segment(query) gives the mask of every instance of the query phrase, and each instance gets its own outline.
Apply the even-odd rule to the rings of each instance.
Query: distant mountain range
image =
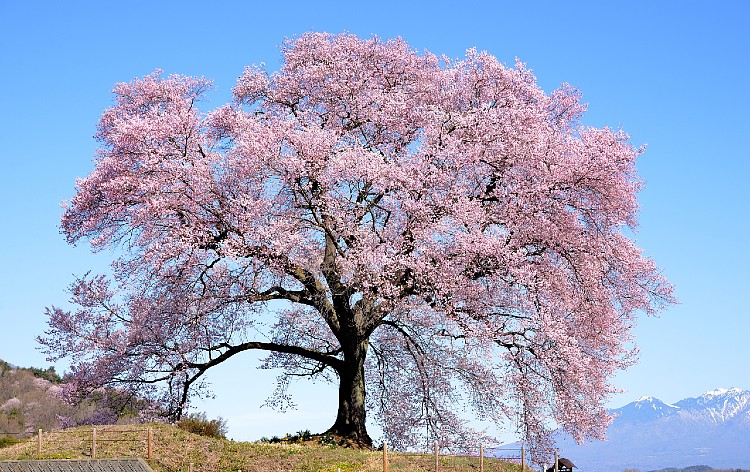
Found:
[[[682,468],[699,465],[722,469],[750,469],[750,391],[733,388],[710,391],[696,398],[688,398],[670,405],[652,397],[644,397],[621,408],[611,411],[618,416],[607,431],[607,441],[577,445],[568,437],[561,438],[557,444],[561,456],[571,459],[578,467],[579,472],[620,472],[628,469],[646,472],[668,468]]]

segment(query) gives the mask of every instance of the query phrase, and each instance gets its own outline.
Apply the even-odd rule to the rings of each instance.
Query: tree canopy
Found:
[[[234,88],[234,101],[213,111],[202,111],[198,104],[212,85],[207,79],[157,73],[115,86],[115,104],[103,113],[96,132],[99,145],[94,172],[77,182],[76,194],[66,207],[61,226],[70,244],[88,240],[94,250],[120,248],[111,276],[85,275],[70,285],[75,309],[48,308],[49,330],[39,339],[53,358],[70,357],[73,377],[83,389],[115,384],[161,400],[174,417],[181,416],[208,369],[246,350],[268,350],[264,366],[282,369],[275,398],[283,409],[288,381],[294,376],[319,377],[339,384],[339,410],[330,432],[371,445],[364,420],[369,411],[391,445],[402,449],[435,440],[451,448],[464,445],[478,434],[456,405],[467,405],[477,418],[503,423],[510,418],[527,441],[542,445],[554,423],[581,439],[601,436],[610,420],[603,405],[614,391],[612,375],[635,361],[632,331],[638,312],[651,313],[672,300],[672,287],[622,230],[637,226],[639,180],[634,162],[640,153],[624,132],[583,126],[581,94],[567,83],[547,95],[522,62],[508,68],[491,55],[470,49],[461,61],[414,51],[402,40],[310,33],[284,43],[282,68],[273,74],[257,66],[246,68]]]

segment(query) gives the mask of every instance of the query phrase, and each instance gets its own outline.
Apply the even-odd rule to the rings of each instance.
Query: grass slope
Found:
[[[169,472],[188,471],[191,463],[195,472],[249,471],[266,472],[284,471],[305,472],[315,471],[332,472],[379,472],[383,470],[382,452],[307,444],[261,444],[212,439],[189,433],[172,426],[160,424],[147,425],[97,426],[96,458],[147,457],[147,427],[152,428],[152,460],[147,461],[156,472]],[[0,449],[0,460],[49,459],[85,459],[91,457],[92,427],[79,427],[42,434],[42,455],[37,455],[37,439],[33,438],[12,446]],[[389,472],[434,471],[434,456],[423,454],[406,454],[389,452]],[[479,471],[479,459],[475,457],[459,457],[448,456],[440,458],[439,467],[440,472]],[[485,458],[484,470],[488,472],[520,472],[520,465]]]

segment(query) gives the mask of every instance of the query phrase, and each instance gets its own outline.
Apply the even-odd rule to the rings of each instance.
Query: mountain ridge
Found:
[[[580,471],[603,472],[628,469],[651,470],[670,468],[684,468],[701,464],[722,468],[750,468],[750,391],[737,388],[727,389],[723,388],[709,391],[697,397],[691,397],[669,404],[650,396],[645,396],[620,408],[611,411],[616,417],[607,432],[607,442],[598,441],[577,446],[568,435],[561,435],[556,445],[561,455],[569,458],[580,467]]]

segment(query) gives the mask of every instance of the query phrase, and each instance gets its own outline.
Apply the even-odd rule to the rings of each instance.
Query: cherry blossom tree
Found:
[[[632,329],[640,312],[652,313],[673,300],[671,285],[622,231],[636,228],[638,180],[634,159],[641,153],[624,132],[583,126],[580,120],[585,111],[579,92],[567,84],[547,95],[523,63],[508,68],[491,55],[470,50],[462,61],[413,51],[404,41],[309,33],[283,44],[284,65],[275,73],[248,66],[234,87],[234,102],[207,113],[197,106],[213,85],[207,79],[154,74],[115,86],[115,106],[105,111],[98,125],[96,169],[80,181],[61,221],[68,242],[88,241],[95,250],[116,248],[112,277],[88,275],[75,280],[70,289],[75,309],[48,308],[49,328],[40,341],[52,359],[69,357],[72,377],[83,390],[115,385],[161,401],[173,417],[181,417],[192,395],[202,393],[204,372],[234,356],[255,349],[269,352],[262,366],[282,370],[272,403],[283,409],[289,402],[286,387],[294,376],[317,377],[338,384],[338,414],[328,432],[370,446],[365,413],[370,412],[392,447],[407,448],[435,440],[456,449],[477,437],[468,418],[516,424],[520,435],[535,444],[543,444],[552,427],[561,426],[580,440],[601,436],[610,420],[603,406],[613,392],[612,375],[635,361]]]

